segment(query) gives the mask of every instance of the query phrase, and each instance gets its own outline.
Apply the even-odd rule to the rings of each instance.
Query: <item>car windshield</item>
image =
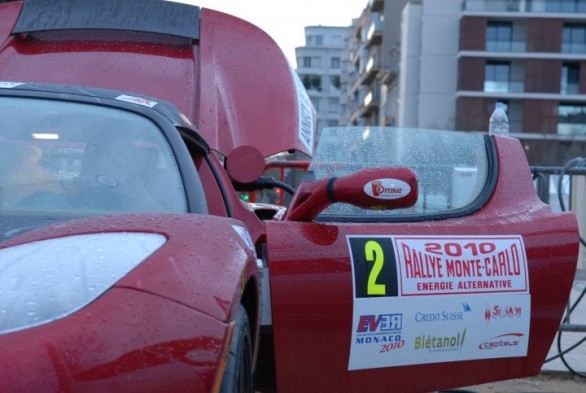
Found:
[[[185,193],[174,156],[162,132],[154,122],[143,116],[132,112],[105,106],[44,99],[0,97],[0,211],[11,212],[55,212],[74,213],[187,212]]]
[[[416,215],[428,213],[443,213],[467,207],[477,199],[487,183],[489,164],[485,139],[482,134],[432,130],[391,128],[387,127],[346,127],[342,128],[326,128],[321,131],[314,157],[306,175],[310,178],[320,179],[351,174],[361,169],[383,167],[408,167],[414,171],[418,180],[419,195],[416,204],[411,208],[386,211],[363,209],[346,204],[334,204],[320,214],[321,217],[345,215],[367,215],[371,216],[392,215]]]

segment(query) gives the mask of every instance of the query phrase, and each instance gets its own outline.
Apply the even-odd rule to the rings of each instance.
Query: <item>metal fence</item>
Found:
[[[562,167],[553,167],[535,166],[531,167],[536,190],[541,200],[550,205],[555,210],[565,211],[570,210],[575,212],[581,229],[580,243],[581,243],[577,277],[585,276],[586,268],[585,246],[586,210],[586,160],[582,158],[574,158]],[[559,358],[569,371],[582,377],[586,377],[584,373],[576,370],[571,366],[565,356],[586,342],[586,336],[580,339],[574,339],[572,345],[562,350],[561,340],[562,334],[568,332],[579,333],[586,333],[586,324],[572,323],[573,314],[586,294],[586,288],[584,288],[575,300],[569,300],[565,315],[558,330],[557,341],[558,354],[546,360],[546,362]]]

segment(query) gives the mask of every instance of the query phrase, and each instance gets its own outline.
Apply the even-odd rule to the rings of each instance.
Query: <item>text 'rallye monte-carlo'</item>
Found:
[[[537,198],[524,152],[516,139],[474,133],[370,127],[326,128],[315,139],[315,113],[303,87],[276,44],[255,26],[223,13],[184,4],[155,0],[29,0],[0,4],[0,376],[2,392],[290,392],[425,392],[538,374],[559,325],[577,267],[578,237],[576,220],[571,213],[555,213]],[[294,150],[312,157],[297,188],[262,175],[270,157]],[[293,193],[287,206],[251,203],[240,196],[274,186]]]

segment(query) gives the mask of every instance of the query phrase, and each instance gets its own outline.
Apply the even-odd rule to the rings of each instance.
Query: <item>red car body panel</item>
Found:
[[[251,280],[258,285],[258,271],[255,257],[231,225],[243,226],[238,221],[203,215],[178,215],[170,214],[160,215],[139,215],[107,216],[70,222],[59,227],[48,227],[16,237],[2,243],[0,249],[41,240],[83,234],[117,232],[135,232],[156,233],[164,235],[168,240],[162,247],[115,285],[155,294],[197,310],[225,323],[232,316],[232,309],[237,302],[243,289],[242,283]],[[198,293],[193,292],[193,282],[198,282]]]
[[[68,316],[46,324],[0,336],[3,358],[15,360],[0,365],[0,378],[7,391],[163,391],[211,391],[228,333],[228,325],[240,303],[247,302],[254,349],[259,348],[261,280],[257,258],[266,258],[270,272],[271,306],[277,388],[279,392],[383,392],[394,390],[422,392],[537,374],[558,328],[574,277],[578,250],[578,230],[574,215],[554,213],[537,198],[525,156],[517,140],[495,137],[499,166],[495,191],[482,208],[467,215],[426,221],[394,223],[371,222],[343,223],[306,222],[285,219],[260,221],[250,206],[241,202],[222,160],[213,154],[188,152],[208,200],[209,216],[190,214],[141,214],[90,218],[27,232],[1,243],[0,249],[46,239],[90,233],[119,232],[145,232],[163,234],[168,241],[93,303]],[[253,146],[265,157],[291,149],[312,154],[313,138],[303,139],[300,96],[304,94],[279,47],[260,29],[224,13],[201,8],[200,38],[195,41],[123,31],[113,33],[60,31],[36,34],[11,34],[24,5],[20,1],[0,5],[0,81],[70,84],[116,90],[163,99],[180,108],[211,148],[226,156],[239,146]],[[355,305],[351,256],[347,236],[431,235],[436,236],[492,236],[513,234],[522,237],[527,259],[531,318],[526,356],[407,365],[349,371]],[[242,227],[252,236],[252,248],[234,226]],[[30,378],[19,378],[25,368]]]
[[[193,392],[210,392],[228,325],[180,304],[140,291],[114,287],[107,294],[82,310],[66,318],[33,328],[0,336],[0,345],[3,350],[3,358],[11,360],[0,365],[0,377],[3,382],[2,391],[7,393],[26,392],[164,392],[188,391]],[[24,370],[35,378],[23,376]]]
[[[518,141],[510,138],[497,138],[499,164],[499,179],[493,196],[481,210],[465,217],[415,223],[360,223],[344,224],[267,222],[271,284],[272,314],[275,342],[277,386],[279,392],[359,391],[385,392],[394,387],[406,387],[413,392],[423,392],[537,374],[556,334],[574,277],[578,247],[578,233],[574,215],[554,213],[537,198],[526,159]],[[531,300],[530,340],[526,357],[520,357],[427,364],[365,370],[348,371],[352,325],[353,295],[352,271],[346,235],[499,235],[522,234],[527,252]],[[475,310],[483,315],[485,310]]]
[[[185,391],[185,386],[193,386],[192,392],[210,391],[233,310],[239,303],[244,283],[253,283],[258,294],[258,271],[253,253],[231,227],[241,223],[211,216],[193,215],[142,215],[105,216],[104,217],[71,222],[57,227],[48,227],[24,234],[2,243],[2,248],[48,239],[82,234],[118,232],[142,232],[163,234],[168,240],[164,245],[92,304],[66,317],[50,323],[21,331],[0,335],[0,343],[4,356],[10,356],[13,362],[0,364],[0,377],[6,384],[6,391],[129,391],[129,386],[140,392]],[[38,377],[21,379],[18,370],[26,369]],[[193,291],[195,282],[199,291]],[[167,375],[175,376],[168,381]]]
[[[255,146],[265,157],[281,152],[294,149],[311,155],[312,146],[308,147],[301,141],[297,132],[299,125],[298,93],[292,70],[278,45],[262,30],[233,16],[207,9],[201,9],[200,41],[159,43],[144,39],[139,43],[125,38],[125,32],[118,32],[116,39],[88,40],[72,38],[72,31],[52,32],[50,40],[41,40],[25,35],[10,35],[22,8],[22,2],[0,4],[0,74],[4,81],[70,84],[111,89],[160,98],[172,103],[185,113],[211,147],[227,156],[236,147],[243,145]],[[250,54],[254,54],[254,61],[250,61]],[[40,63],[43,71],[39,72]]]

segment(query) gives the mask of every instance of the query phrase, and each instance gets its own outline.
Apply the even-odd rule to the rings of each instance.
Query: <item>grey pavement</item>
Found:
[[[570,315],[569,324],[581,331],[563,331],[561,338],[561,347],[563,351],[580,341],[585,340],[578,346],[563,356],[569,367],[581,373],[586,374],[586,294]],[[586,270],[578,270],[573,285],[570,296],[570,304],[573,305],[586,287]],[[570,370],[559,357],[543,364],[542,371],[548,372],[570,372]],[[547,359],[553,357],[559,353],[557,342],[559,333],[558,331],[550,350]]]

